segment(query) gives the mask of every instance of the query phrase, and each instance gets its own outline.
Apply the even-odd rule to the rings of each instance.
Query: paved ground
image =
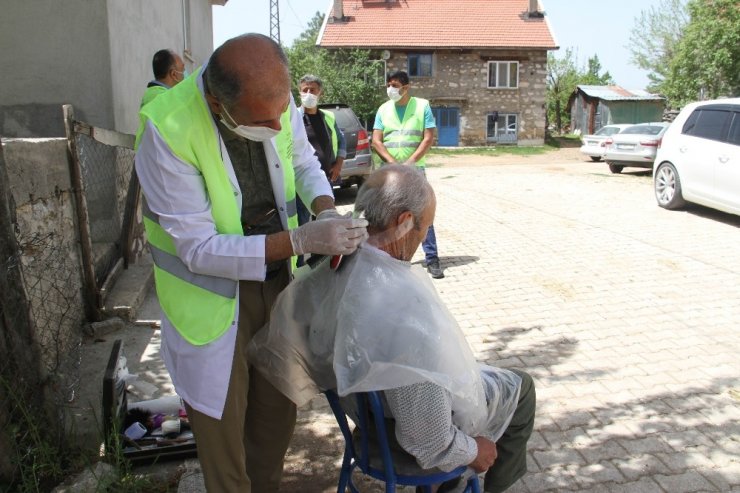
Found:
[[[435,285],[462,327],[478,357],[489,364],[524,369],[535,377],[538,395],[537,421],[529,447],[529,474],[509,491],[669,492],[740,491],[740,247],[740,218],[697,207],[673,213],[656,207],[649,174],[637,171],[612,176],[603,164],[570,160],[561,161],[534,157],[526,164],[485,166],[475,157],[468,168],[460,157],[453,167],[429,167],[428,176],[438,196],[437,235],[446,277]],[[335,492],[341,444],[326,406],[320,397],[300,413],[298,429],[287,459],[284,491]],[[187,491],[199,491],[197,474],[184,478],[181,487],[196,485]],[[353,193],[340,192],[340,203],[351,204]],[[149,352],[147,365],[159,368]],[[365,491],[378,491],[377,485],[366,484]],[[151,342],[157,346],[157,331]]]

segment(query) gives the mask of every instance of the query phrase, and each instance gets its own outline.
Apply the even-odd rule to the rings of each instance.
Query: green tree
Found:
[[[677,107],[698,99],[712,99],[721,96],[740,95],[740,4],[735,0],[690,0],[687,6],[690,16],[690,20],[670,62],[663,89],[672,106]]]
[[[602,67],[597,54],[596,54],[588,59],[586,71],[579,78],[579,84],[592,85],[612,85],[615,83],[612,77],[608,71],[601,73]]]
[[[552,52],[548,52],[547,75],[547,121],[554,123],[557,129],[558,133],[562,133],[563,127],[569,123],[570,119],[569,115],[566,110],[569,97],[574,91],[579,81],[579,72],[577,68],[572,48],[567,48],[564,53],[563,57],[558,59]]]
[[[647,71],[650,82],[648,90],[659,93],[663,93],[663,85],[668,74],[671,61],[676,53],[676,49],[685,27],[688,23],[688,15],[684,0],[662,0],[659,4],[641,12],[632,28],[628,47],[631,53],[631,59],[632,63]]]
[[[323,20],[322,14],[318,11],[309,23],[308,27],[285,52],[288,58],[294,88],[297,96],[298,82],[303,75],[312,74],[321,78],[324,83],[322,103],[347,103],[363,121],[372,120],[379,105],[385,100],[383,64],[372,59],[370,51],[357,49],[345,50],[328,50],[315,45]]]

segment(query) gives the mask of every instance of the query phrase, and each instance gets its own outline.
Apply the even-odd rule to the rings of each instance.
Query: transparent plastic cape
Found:
[[[496,440],[507,426],[518,401],[520,378],[511,371],[478,364],[460,328],[439,297],[427,274],[418,266],[395,259],[371,246],[365,245],[342,261],[341,268],[334,272],[326,261],[309,273],[296,279],[280,295],[272,311],[270,323],[254,336],[250,344],[249,360],[282,392],[300,407],[322,390],[333,388],[342,396],[357,392],[395,388],[422,382],[433,382],[452,394],[453,422],[464,432],[473,436],[484,435]]]

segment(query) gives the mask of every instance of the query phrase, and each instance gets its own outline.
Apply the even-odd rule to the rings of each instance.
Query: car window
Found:
[[[698,119],[699,114],[702,110],[698,109],[694,111],[687,119],[682,128],[682,133],[685,134],[691,135]]]
[[[336,116],[337,123],[340,128],[355,128],[359,126],[354,116],[347,111],[341,109],[334,112]]]
[[[731,144],[740,146],[740,112],[735,112],[734,115],[733,120],[731,124],[729,133],[727,141]]]
[[[622,131],[621,134],[635,134],[654,135],[658,135],[666,126],[654,125],[637,125],[635,126],[629,127]]]
[[[733,113],[729,111],[704,109],[698,112],[699,114],[695,124],[688,134],[689,135],[715,140],[723,140],[724,132],[729,119]]]
[[[609,126],[605,126],[598,130],[594,135],[605,136],[609,136],[618,133],[620,129],[619,127]]]

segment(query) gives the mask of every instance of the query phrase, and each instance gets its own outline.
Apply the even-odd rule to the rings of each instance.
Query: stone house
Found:
[[[335,0],[330,14],[326,15],[316,45],[328,49],[361,48],[371,50],[377,57],[385,73],[403,69],[410,75],[412,95],[430,100],[437,124],[437,145],[446,146],[495,144],[542,145],[545,137],[547,52],[558,48],[545,13],[536,0]]]
[[[227,0],[66,0],[4,1],[0,18],[0,64],[3,68],[3,88],[0,92],[0,134],[4,137],[64,137],[62,105],[68,103],[74,106],[77,118],[92,125],[133,134],[137,130],[139,104],[146,85],[153,77],[151,63],[153,54],[160,49],[169,48],[181,55],[188,71],[202,64],[213,50],[212,5],[225,5]]]

